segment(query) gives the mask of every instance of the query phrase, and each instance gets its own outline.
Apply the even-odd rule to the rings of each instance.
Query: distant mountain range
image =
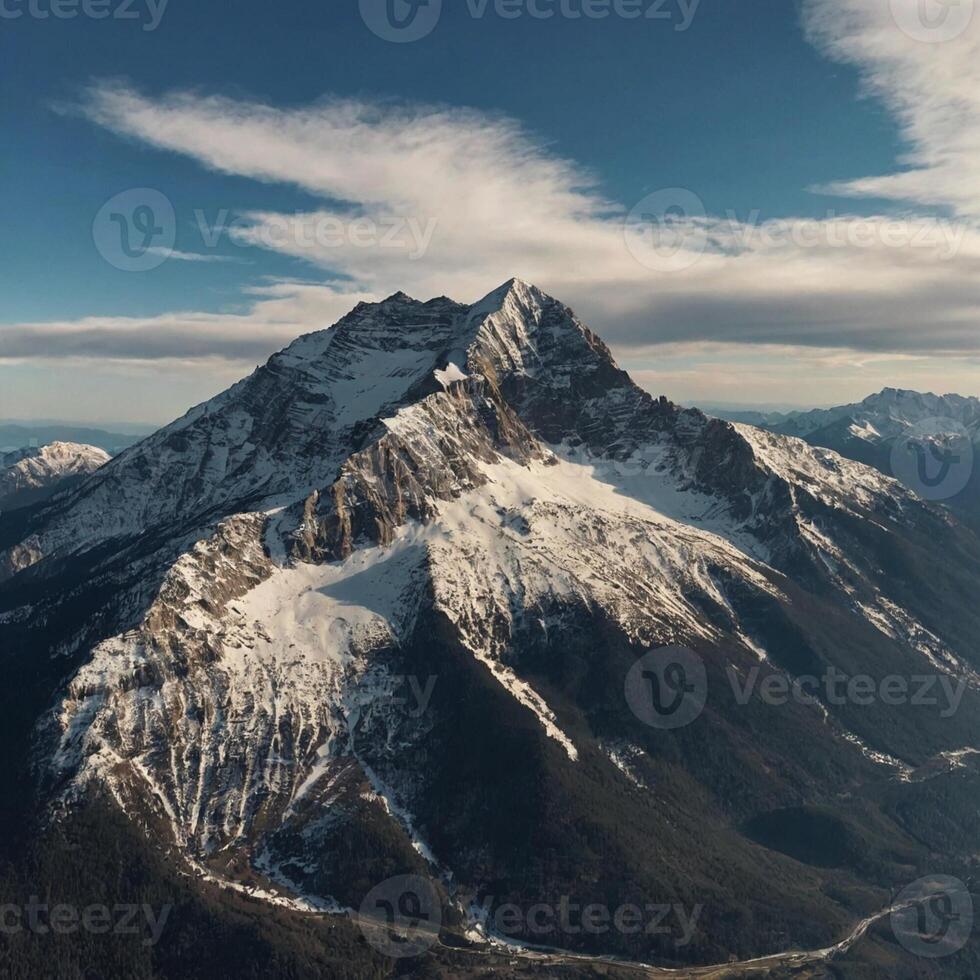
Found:
[[[980,744],[980,538],[957,518],[872,468],[794,438],[688,411],[638,388],[600,339],[560,301],[516,279],[472,305],[402,295],[358,306],[331,328],[300,338],[240,383],[120,454],[63,494],[0,516],[0,786],[0,875],[17,875],[34,894],[174,904],[173,923],[152,949],[83,947],[92,976],[621,978],[659,975],[637,963],[682,967],[750,960],[730,975],[944,978],[979,975],[980,955],[970,946],[940,964],[912,956],[887,925],[898,893],[914,880],[944,874],[969,883],[976,867]],[[642,927],[583,929],[580,916],[541,936],[535,910],[636,908]],[[41,976],[55,949],[78,975],[78,949],[17,944],[11,975]],[[422,951],[374,940],[423,917],[434,926]],[[863,680],[889,697],[835,696],[831,677]],[[935,701],[895,700],[896,684],[925,676]]]
[[[857,403],[833,408],[791,412],[717,411],[717,416],[754,425],[776,433],[802,438],[812,445],[828,448],[850,459],[875,467],[881,472],[901,480],[923,498],[950,506],[974,523],[980,522],[980,399],[953,394],[941,395],[888,388]]]
[[[0,422],[0,453],[26,448],[35,448],[57,442],[70,443],[93,446],[115,455],[144,438],[152,429],[126,426],[126,431],[108,431],[103,429],[58,422],[17,422]]]

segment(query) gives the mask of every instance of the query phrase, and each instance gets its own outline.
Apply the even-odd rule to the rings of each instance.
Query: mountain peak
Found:
[[[399,290],[384,299],[378,304],[366,304],[369,305],[383,305],[395,303],[416,303],[420,302],[401,290]]]
[[[918,397],[922,397],[921,393],[907,389],[901,389],[889,386],[884,388],[879,392],[866,397],[865,402],[872,402],[882,400],[894,400],[899,398]]]
[[[512,278],[499,286],[470,307],[470,313],[468,318],[471,322],[476,319],[488,316],[503,310],[509,306],[515,309],[527,309],[544,305],[547,301],[556,302],[537,287],[518,278]]]
[[[0,509],[7,510],[39,501],[52,494],[67,481],[79,479],[89,475],[108,463],[111,457],[104,450],[88,445],[56,441],[40,447],[20,449],[10,453],[0,453]]]
[[[506,295],[512,293],[519,295],[525,295],[529,293],[536,293],[540,295],[546,295],[537,286],[519,277],[512,277],[496,289],[491,295],[496,294]]]
[[[399,290],[379,301],[358,303],[356,307],[328,332],[338,329],[362,328],[377,323],[370,314],[379,313],[389,316],[393,310],[401,311],[407,308],[429,311],[453,308],[463,314],[455,325],[456,331],[462,334],[471,332],[474,324],[509,307],[513,312],[526,313],[547,303],[557,302],[537,287],[517,277],[513,277],[496,288],[472,305],[466,306],[444,295],[423,301]]]

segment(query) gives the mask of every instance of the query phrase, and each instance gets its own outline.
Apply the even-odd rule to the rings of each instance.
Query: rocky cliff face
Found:
[[[45,801],[68,807],[96,786],[198,874],[292,907],[342,913],[383,878],[404,871],[429,875],[446,889],[450,918],[480,937],[472,903],[516,901],[690,902],[707,908],[703,933],[681,951],[664,936],[560,937],[557,944],[633,956],[711,961],[765,950],[772,923],[800,944],[829,942],[856,910],[841,896],[882,884],[922,847],[885,800],[911,790],[940,756],[972,747],[980,703],[971,584],[980,572],[980,542],[890,478],[805,443],[684,411],[639,389],[571,310],[531,286],[514,280],[473,306],[397,296],[358,308],[330,330],[300,339],[243,382],[110,462],[72,491],[0,525],[0,627],[28,657],[31,623],[45,623],[44,649],[76,659],[37,727],[35,764]],[[958,715],[948,718],[887,704],[739,702],[730,677],[814,675],[831,668],[851,674],[939,674],[965,686]],[[653,729],[628,707],[623,683],[640,655],[670,644],[685,644],[703,659],[710,696],[700,718],[677,732]],[[745,830],[759,815],[826,806],[841,829],[863,814],[874,872],[803,864]]]

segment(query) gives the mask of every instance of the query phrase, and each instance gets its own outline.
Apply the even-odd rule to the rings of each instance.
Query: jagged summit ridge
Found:
[[[360,304],[333,327],[298,339],[248,378],[120,455],[77,492],[60,514],[43,515],[44,536],[30,536],[30,545],[0,556],[0,576],[67,548],[89,547],[108,538],[139,534],[176,520],[192,528],[238,510],[269,508],[305,497],[311,491],[324,489],[336,478],[345,459],[366,440],[381,435],[380,420],[442,387],[435,373],[457,362],[463,373],[487,373],[498,382],[508,375],[539,370],[534,349],[534,325],[544,309],[553,311],[550,328],[560,327],[574,340],[583,328],[558,303],[516,279],[469,308],[445,298],[422,302],[398,294],[377,304]],[[557,368],[562,359],[552,357],[550,367]]]
[[[764,451],[752,434],[648,395],[619,368],[605,344],[562,303],[520,279],[512,279],[469,307],[443,297],[423,302],[398,294],[378,303],[361,303],[332,328],[301,337],[246,379],[120,455],[56,506],[32,516],[15,541],[0,541],[0,576],[114,539],[132,539],[161,527],[180,528],[183,534],[202,535],[229,514],[291,508],[303,538],[322,537],[306,520],[346,523],[335,513],[355,459],[383,456],[387,504],[373,490],[371,507],[379,509],[362,526],[427,512],[425,502],[399,499],[407,466],[419,487],[439,487],[423,457],[441,458],[445,444],[409,453],[391,448],[396,437],[389,422],[411,409],[448,419],[468,412],[479,430],[492,416],[495,428],[513,436],[521,428],[529,459],[541,452],[531,441],[626,461],[650,445],[661,447],[681,481],[719,498],[719,504],[758,538],[760,552],[790,554],[800,549],[800,535],[784,504],[794,495],[789,486],[801,471],[798,450]],[[822,487],[819,495],[849,509],[855,495],[888,498],[896,492],[883,478],[848,470],[846,488],[840,464],[811,452],[804,468]],[[453,387],[469,392],[435,405]]]

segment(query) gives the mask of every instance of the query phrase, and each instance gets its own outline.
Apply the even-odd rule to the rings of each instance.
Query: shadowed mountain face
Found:
[[[16,781],[7,821],[22,828],[33,804],[68,834],[95,799],[219,904],[248,889],[271,916],[317,915],[341,924],[382,881],[409,873],[434,882],[445,930],[428,967],[450,971],[452,945],[491,959],[502,940],[515,947],[515,976],[536,969],[527,946],[677,963],[725,962],[796,947],[826,948],[888,902],[890,892],[925,874],[961,874],[975,847],[977,775],[970,762],[980,716],[979,613],[972,593],[980,572],[980,543],[970,530],[881,473],[806,442],[682,410],[639,389],[571,310],[527,284],[513,280],[472,306],[397,296],[358,307],[331,329],[300,339],[238,385],[120,455],[65,495],[0,518],[0,629],[18,694],[5,723],[11,759],[31,757],[33,781]],[[671,908],[665,928],[585,930],[565,921],[543,936],[527,915],[500,922],[499,909],[564,906]],[[687,672],[658,673],[649,651],[682,646]],[[900,695],[925,677],[933,700]],[[879,961],[889,965],[902,950],[874,946]]]

